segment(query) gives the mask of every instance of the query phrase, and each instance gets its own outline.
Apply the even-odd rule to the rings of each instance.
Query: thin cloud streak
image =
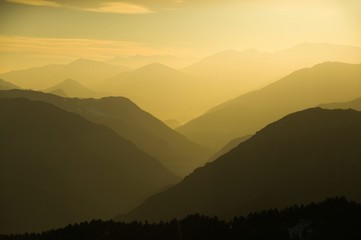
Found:
[[[55,2],[50,1],[46,0],[6,0],[7,2],[26,5],[38,6],[55,7],[61,7],[61,5]]]
[[[66,57],[83,58],[88,58],[100,60],[106,60],[118,56],[129,56],[138,54],[147,55],[166,55],[179,54],[178,49],[157,48],[153,48],[141,43],[122,41],[103,40],[83,39],[68,39],[46,38],[36,38],[12,36],[0,36],[0,53],[6,53],[24,55],[34,55]]]
[[[110,13],[129,14],[145,14],[154,12],[149,9],[139,5],[132,4],[120,2],[109,2],[102,4],[102,6],[97,8],[85,9],[82,10],[89,11],[106,13]]]
[[[124,14],[144,14],[153,13],[154,11],[144,6],[139,5],[131,3],[123,2],[102,2],[97,4],[93,7],[82,7],[69,4],[65,3],[48,0],[5,0],[10,3],[37,6],[55,7],[59,8],[59,7],[79,10],[82,11],[86,11],[103,13]]]

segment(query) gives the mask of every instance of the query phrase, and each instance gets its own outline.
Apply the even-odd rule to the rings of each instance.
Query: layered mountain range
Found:
[[[113,217],[115,213],[123,212],[141,202],[145,197],[179,181],[179,177],[170,171],[157,160],[141,150],[129,141],[121,137],[107,127],[93,123],[78,115],[44,102],[28,100],[23,98],[0,99],[0,111],[2,115],[0,122],[0,141],[1,145],[0,160],[0,190],[1,194],[0,203],[0,233],[40,231],[88,219],[100,218],[105,219]]]
[[[360,146],[361,132],[361,112],[353,110],[326,110],[319,108],[313,108],[291,114],[269,125],[258,132],[248,140],[240,144],[229,152],[203,167],[199,168],[174,187],[148,198],[143,204],[128,213],[117,218],[124,221],[141,220],[146,220],[154,222],[176,218],[181,218],[193,213],[197,213],[229,219],[237,215],[265,209],[285,207],[294,203],[306,203],[323,199],[332,196],[344,196],[354,200],[361,201],[361,150]]]
[[[166,126],[165,124],[150,114],[144,111],[128,99],[123,97],[110,97],[99,99],[89,99],[65,98],[45,93],[26,90],[11,90],[9,91],[0,91],[0,98],[16,98],[21,97],[33,100],[42,101],[52,104],[62,109],[76,113],[93,122],[104,125],[110,128],[122,137],[131,141],[143,150],[160,161],[172,171],[182,176],[191,172],[197,167],[201,166],[210,155],[211,153],[208,149],[192,142],[180,134]]]

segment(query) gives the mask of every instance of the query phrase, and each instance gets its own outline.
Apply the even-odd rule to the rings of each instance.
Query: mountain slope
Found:
[[[219,149],[231,140],[239,136],[252,134],[263,127],[267,124],[289,113],[311,107],[317,106],[323,103],[341,101],[348,101],[360,96],[361,84],[361,64],[330,63],[317,64],[313,67],[299,70],[278,81],[263,88],[238,97],[222,104],[210,110],[203,115],[178,128],[178,131],[192,140],[210,148]]]
[[[55,64],[22,70],[13,71],[1,74],[0,77],[6,79],[11,82],[24,88],[27,88],[39,90],[48,88],[66,79],[76,79],[80,83],[86,86],[92,85],[121,72],[128,71],[129,69],[124,67],[108,65],[106,63],[83,59],[79,59],[65,65]]]
[[[129,140],[146,152],[160,161],[167,167],[178,174],[182,176],[191,172],[197,167],[201,166],[210,155],[209,150],[198,145],[190,141],[180,134],[166,126],[165,124],[140,108],[128,99],[121,97],[110,97],[99,99],[76,99],[64,98],[44,93],[32,91],[12,90],[10,91],[0,91],[0,98],[12,98],[21,97],[50,103],[68,111],[74,112],[93,122],[105,125],[113,130],[121,136]]]
[[[0,79],[0,90],[6,90],[15,89],[19,89],[21,88],[9,82],[2,79]]]
[[[305,42],[294,46],[290,48],[270,53],[264,52],[259,52],[253,49],[242,51],[226,51],[215,54],[205,58],[183,69],[184,72],[204,82],[208,88],[213,88],[218,89],[218,94],[224,102],[239,95],[258,88],[277,80],[296,70],[324,62],[334,61],[357,64],[361,62],[361,48],[357,47],[323,43],[309,43]]]
[[[74,97],[87,98],[101,96],[101,94],[91,90],[85,87],[76,81],[72,79],[66,79],[58,84],[43,91],[49,92],[49,93],[60,90],[67,94],[68,97]]]
[[[320,105],[321,108],[332,109],[354,109],[360,111],[361,111],[361,98],[358,98],[351,101],[347,102],[345,102],[332,103],[324,104]]]
[[[142,67],[131,72],[121,73],[114,77],[108,79],[99,85],[99,89],[129,98],[136,103],[142,108],[150,112],[162,120],[171,119],[175,119],[179,121],[184,121],[185,119],[189,120],[189,115],[194,116],[198,114],[201,109],[205,109],[201,106],[205,102],[199,95],[199,89],[197,82],[193,81],[191,77],[181,72],[161,64],[153,63]],[[197,97],[198,101],[194,101]]]
[[[118,219],[125,220],[144,219],[155,221],[183,217],[191,213],[196,213],[227,218],[257,210],[288,206],[293,203],[306,203],[312,201],[318,201],[330,196],[345,196],[350,199],[361,201],[361,150],[360,146],[361,132],[361,113],[353,110],[326,110],[318,108],[314,108],[291,114],[269,125],[228,153],[194,172],[177,185],[163,192],[150,197],[141,205]]]
[[[57,227],[73,222],[96,218],[111,218],[116,211],[124,211],[143,200],[147,195],[176,182],[178,178],[160,163],[106,127],[92,123],[76,114],[65,111],[47,103],[18,98],[19,99],[0,99],[0,111],[2,115],[0,122],[0,141],[1,145],[0,158],[0,190],[1,194],[0,203],[1,212],[0,217],[0,232],[13,232],[36,231]]]
[[[232,149],[236,147],[241,143],[251,138],[251,135],[247,135],[242,137],[236,138],[232,140],[224,146],[209,159],[208,162],[214,161],[214,160],[218,159],[218,158],[232,150]]]

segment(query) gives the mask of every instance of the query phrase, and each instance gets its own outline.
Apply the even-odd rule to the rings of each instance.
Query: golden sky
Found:
[[[263,51],[272,51],[292,46],[302,42],[326,42],[339,44],[361,46],[361,0],[129,0],[125,1],[108,0],[104,1],[96,0],[0,0],[0,72],[51,63],[65,63],[78,58],[88,58],[98,60],[106,60],[118,56],[145,55],[171,55],[183,57],[202,57],[219,51],[231,49],[241,50],[253,48]]]

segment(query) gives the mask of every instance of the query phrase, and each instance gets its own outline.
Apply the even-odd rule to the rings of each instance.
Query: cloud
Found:
[[[102,13],[129,14],[145,14],[155,12],[150,9],[142,5],[127,2],[119,1],[106,1],[92,0],[80,2],[78,1],[69,1],[63,0],[65,1],[53,0],[5,0],[8,2],[18,4],[37,6],[56,7],[60,7],[79,10],[84,11],[98,12]]]
[[[103,3],[100,7],[96,8],[84,9],[82,10],[89,11],[100,12],[107,13],[111,13],[130,14],[143,14],[150,13],[154,12],[145,7],[138,5],[128,3],[120,2],[105,2],[107,3]]]
[[[61,5],[55,2],[46,0],[6,0],[7,2],[21,4],[28,5],[39,6],[56,7],[60,7]]]

